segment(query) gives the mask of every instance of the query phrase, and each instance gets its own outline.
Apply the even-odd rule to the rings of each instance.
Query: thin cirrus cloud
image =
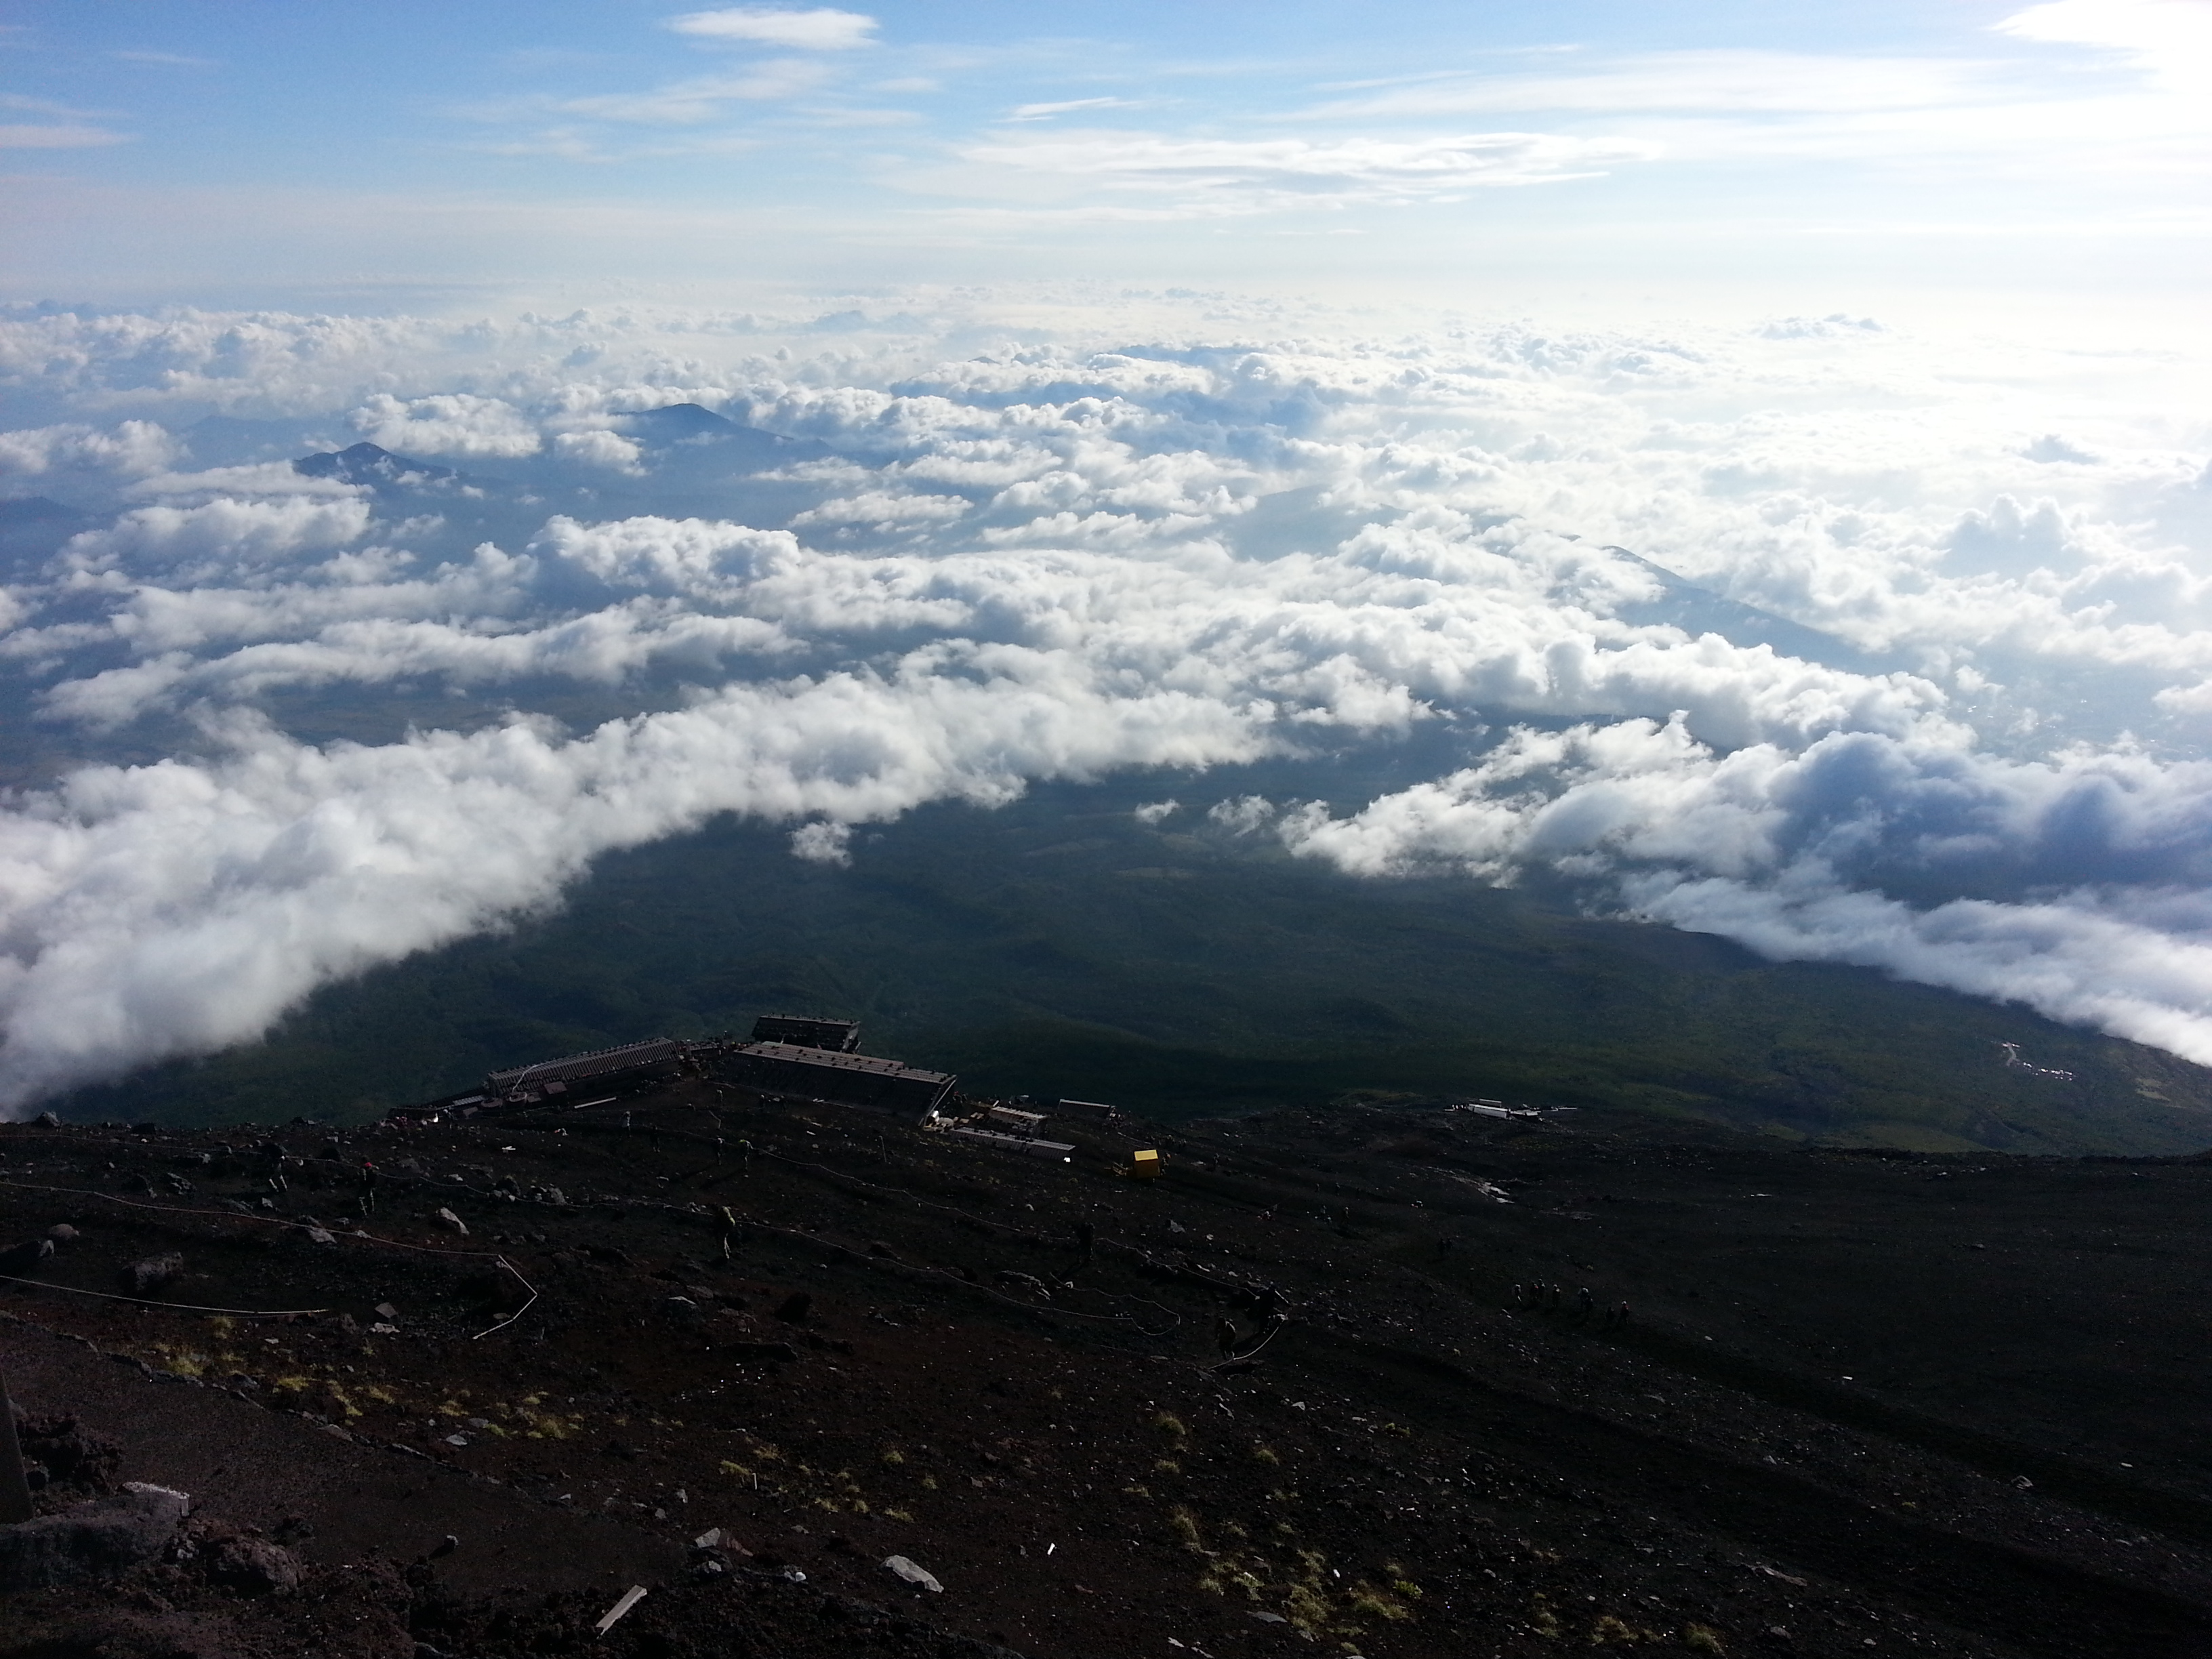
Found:
[[[0,112],[60,118],[43,121],[0,123],[0,148],[27,149],[96,149],[130,142],[131,136],[96,124],[107,112],[79,109],[61,103],[17,94],[0,94]]]
[[[100,148],[130,142],[130,135],[84,124],[0,124],[0,149],[65,149]]]
[[[1323,118],[1399,117],[1512,112],[1820,113],[1874,112],[1946,106],[1975,100],[1982,94],[1988,66],[1922,58],[1888,59],[1747,50],[1676,51],[1621,59],[1567,73],[1553,71],[1424,76],[1419,82],[1315,106],[1308,113]]]
[[[221,60],[155,50],[119,50],[111,54],[119,61],[173,67],[198,68],[218,67]]]
[[[2212,9],[2192,0],[2139,0],[2109,7],[2060,0],[2017,13],[1990,27],[1988,49],[1915,58],[1756,49],[1696,49],[1647,52],[1507,72],[1436,73],[1309,106],[1303,119],[1390,123],[1478,115],[1545,116],[1575,127],[1662,142],[1676,159],[1978,158],[2022,176],[2203,170],[2203,141],[2212,135]],[[2102,59],[2076,59],[2054,77],[2055,61],[2003,47],[2004,43],[2101,49]]]
[[[1036,120],[1080,111],[1141,107],[1139,101],[1109,96],[1100,96],[1065,100],[1023,104],[1010,111],[1006,119],[1018,122]]]
[[[606,122],[653,125],[692,126],[720,118],[731,103],[775,101],[799,96],[823,86],[830,73],[817,61],[796,58],[763,61],[740,75],[694,77],[639,93],[595,94],[556,100],[551,106],[561,112]]]
[[[1407,140],[1363,138],[1324,143],[1296,137],[1249,140],[1182,139],[1153,133],[1093,132],[972,144],[960,153],[969,164],[1079,189],[1086,187],[1163,201],[1175,211],[1195,214],[1247,214],[1292,206],[1327,207],[1363,203],[1409,203],[1448,198],[1468,190],[1542,184],[1595,176],[1614,166],[1653,159],[1658,149],[1648,143],[1508,132]]]
[[[874,45],[878,20],[864,15],[829,8],[799,10],[754,8],[734,8],[687,14],[668,19],[665,27],[680,34],[711,41],[763,45],[793,50],[823,52],[848,51]]]

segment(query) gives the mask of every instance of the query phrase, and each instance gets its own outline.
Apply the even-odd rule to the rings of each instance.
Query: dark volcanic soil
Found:
[[[79,1235],[0,1288],[0,1364],[53,1462],[49,1508],[121,1480],[174,1486],[196,1499],[189,1547],[109,1589],[18,1595],[0,1609],[0,1655],[154,1659],[274,1655],[983,1656],[1534,1655],[1612,1644],[1714,1655],[2212,1656],[2212,1413],[2203,1389],[2212,1164],[1972,1159],[1773,1150],[1749,1139],[1584,1113],[1540,1125],[1415,1108],[1349,1108],[1166,1130],[1052,1125],[1082,1145],[1064,1164],[969,1146],[872,1113],[777,1105],[693,1082],[617,1104],[423,1128],[175,1133],[0,1127],[0,1249],[69,1224]],[[183,1276],[133,1301],[128,1264],[172,1251]],[[236,1565],[272,1545],[304,1572],[289,1588]],[[633,1583],[652,1592],[603,1639],[592,1626]],[[1164,1147],[1163,1179],[1127,1178],[1130,1151]],[[883,1563],[917,1562],[943,1589],[914,1589]],[[378,1165],[372,1212],[362,1213],[363,1158]]]

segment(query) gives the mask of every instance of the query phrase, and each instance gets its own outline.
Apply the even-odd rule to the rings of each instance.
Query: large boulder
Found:
[[[124,1279],[134,1295],[149,1297],[169,1287],[183,1276],[185,1263],[180,1254],[172,1252],[144,1258],[131,1264],[124,1272]]]
[[[120,1492],[60,1512],[0,1527],[0,1591],[20,1592],[111,1577],[159,1557],[173,1541],[191,1506],[188,1496],[165,1487],[130,1482]]]

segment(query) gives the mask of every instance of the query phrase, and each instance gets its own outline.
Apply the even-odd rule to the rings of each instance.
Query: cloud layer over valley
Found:
[[[1003,330],[970,301],[920,293],[793,318],[619,312],[471,325],[329,315],[20,312],[0,319],[0,705],[17,730],[0,833],[0,1102],[11,1108],[152,1061],[252,1039],[314,988],[550,904],[601,854],[738,811],[792,825],[795,857],[865,860],[851,829],[942,799],[1003,802],[1035,781],[1182,768],[1187,814],[1204,811],[1207,769],[1273,758],[1297,787],[1224,805],[1210,828],[1367,876],[1434,870],[1565,886],[1593,909],[1730,936],[1772,956],[1848,962],[2029,1006],[2212,1063],[2211,442],[2177,358],[1923,337],[1853,315],[1601,334],[1501,323],[1370,332],[1209,301]],[[1412,193],[1581,164],[1566,153],[1275,151],[1220,145],[1096,161],[1138,200],[1168,179],[1229,199],[1377,179]],[[1394,787],[1343,799],[1346,753],[1406,757]],[[809,51],[858,48],[861,19],[823,10],[811,18]],[[701,35],[755,27],[735,9],[682,20]],[[1059,134],[1054,166],[1089,166],[1080,135]]]

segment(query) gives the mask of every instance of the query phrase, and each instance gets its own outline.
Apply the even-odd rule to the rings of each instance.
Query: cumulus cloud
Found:
[[[48,423],[0,434],[0,465],[85,509],[9,564],[0,595],[0,698],[80,757],[61,776],[20,783],[0,813],[0,1097],[15,1104],[147,1061],[250,1038],[316,987],[550,903],[599,855],[735,811],[791,826],[793,854],[829,866],[866,857],[850,830],[943,797],[1002,802],[1033,780],[1270,759],[1286,780],[1203,814],[1226,847],[1274,844],[1358,875],[1425,870],[1564,886],[1595,910],[1729,935],[1772,956],[1851,962],[2041,1010],[2212,1061],[2212,772],[2200,724],[2212,704],[2212,532],[2201,429],[2183,404],[2079,396],[2150,361],[1982,347],[1835,317],[1632,333],[1457,326],[1418,334],[936,349],[918,297],[909,333],[765,349],[758,319],[621,313],[455,329],[414,319],[0,318],[0,382],[42,399]],[[217,431],[168,427],[211,406],[343,424],[398,453],[497,464],[483,488],[303,476],[282,461],[220,465]],[[304,691],[347,698],[363,732],[398,684],[411,688],[379,741],[315,747],[280,724]],[[1174,188],[1275,189],[1240,146]],[[599,723],[572,731],[535,710],[550,683],[590,686]],[[1329,757],[1353,749],[1397,776],[1347,803]],[[197,723],[193,756],[143,762],[154,714]],[[457,732],[409,730],[426,685],[452,697]],[[1354,163],[1304,155],[1323,190]]]
[[[0,942],[0,1097],[17,1102],[133,1064],[255,1036],[312,986],[465,935],[514,911],[546,903],[599,853],[670,834],[723,811],[850,823],[888,817],[934,797],[1002,802],[1030,777],[1086,777],[1126,764],[1200,764],[1250,757],[1260,745],[1248,720],[1174,690],[1105,696],[1049,662],[1031,662],[986,684],[911,672],[732,687],[695,708],[612,723],[572,742],[525,723],[465,737],[434,733],[392,745],[313,750],[246,726],[221,762],[89,769],[0,817],[7,908]],[[832,845],[833,830],[804,844],[820,858]]]
[[[819,821],[804,824],[792,833],[789,840],[793,855],[801,860],[837,866],[850,865],[849,847],[851,826],[842,823]]]
[[[12,480],[35,478],[59,471],[81,471],[125,477],[141,477],[171,465],[182,452],[182,446],[158,424],[131,419],[104,431],[87,424],[70,423],[0,433],[0,477]]]
[[[553,440],[554,451],[562,459],[586,466],[607,469],[635,476],[642,474],[641,447],[634,441],[605,428],[558,434]]]
[[[112,526],[75,536],[64,551],[68,565],[77,572],[102,572],[123,567],[162,568],[179,580],[203,577],[219,570],[270,563],[313,550],[330,550],[356,542],[369,527],[370,508],[356,496],[329,501],[303,495],[270,499],[220,499],[190,507],[160,505],[137,508],[122,515]]]
[[[349,416],[353,426],[370,441],[391,451],[469,459],[516,458],[534,453],[543,446],[540,432],[517,410],[501,399],[464,393],[434,395],[404,401],[387,393],[374,394]]]

